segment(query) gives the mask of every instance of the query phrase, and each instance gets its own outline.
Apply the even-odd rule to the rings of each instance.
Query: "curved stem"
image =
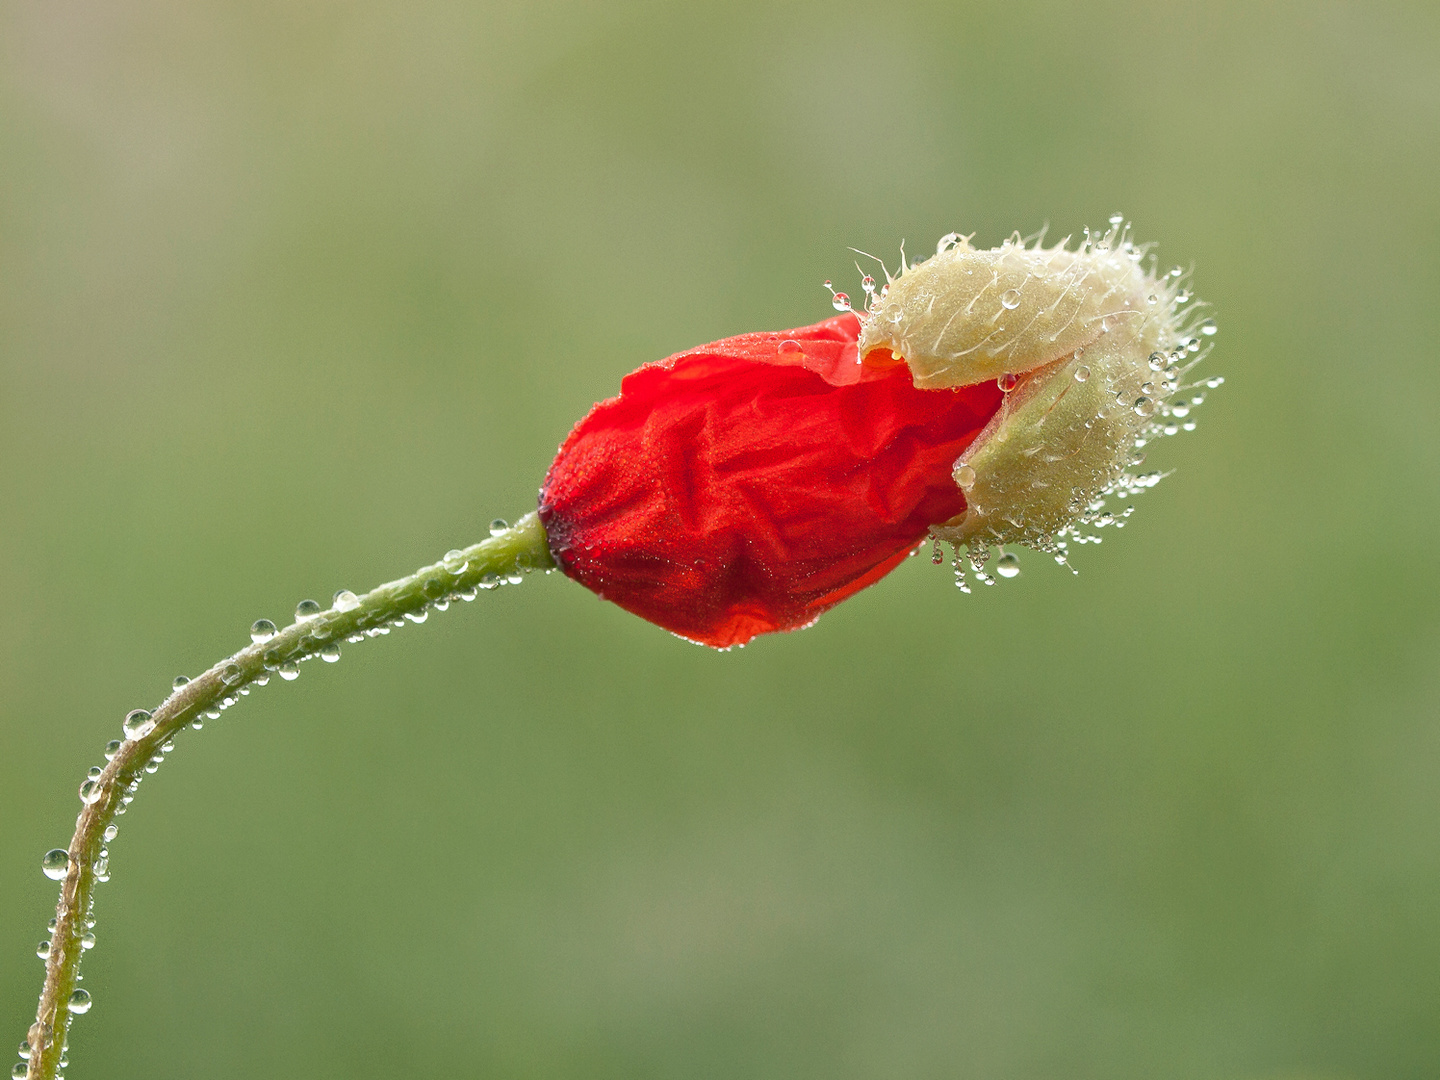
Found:
[[[142,715],[127,718],[125,737],[104,770],[82,789],[83,808],[68,850],[68,863],[59,898],[37,1018],[26,1037],[30,1050],[27,1080],[54,1080],[63,1054],[89,918],[96,883],[108,878],[107,830],[130,801],[143,772],[184,725],[235,702],[251,683],[265,684],[273,673],[294,679],[299,661],[330,654],[342,640],[357,641],[381,632],[396,621],[457,597],[472,600],[477,589],[492,588],[514,573],[555,567],[537,514],[531,513],[504,531],[358,597],[348,593],[337,594],[335,606],[312,613],[297,609],[297,622],[219,662],[194,680],[179,686],[147,719]]]

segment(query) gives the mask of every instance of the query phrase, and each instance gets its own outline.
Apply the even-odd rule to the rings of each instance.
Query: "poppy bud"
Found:
[[[791,331],[740,335],[648,364],[623,379],[620,396],[596,405],[563,443],[540,492],[540,517],[559,568],[601,596],[690,640],[721,648],[743,644],[758,633],[807,627],[824,610],[888,573],[928,535],[967,546],[980,579],[991,544],[1018,543],[1050,552],[1063,564],[1069,538],[1083,525],[1102,525],[1105,494],[1142,490],[1156,479],[1127,473],[1138,444],[1177,428],[1186,406],[1170,404],[1200,345],[1180,325],[1185,319],[1177,271],[1160,279],[1140,266],[1143,255],[1113,220],[1110,231],[1072,251],[1014,240],[982,252],[952,233],[928,261],[906,267],[878,293],[867,276],[869,309]]]

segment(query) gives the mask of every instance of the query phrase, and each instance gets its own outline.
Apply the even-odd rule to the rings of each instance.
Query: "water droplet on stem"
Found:
[[[153,728],[152,713],[142,709],[137,709],[128,713],[123,721],[122,729],[127,739],[136,739],[141,737]]]
[[[42,870],[45,876],[53,880],[60,880],[65,877],[69,867],[69,858],[68,851],[59,848],[48,851],[42,858]]]

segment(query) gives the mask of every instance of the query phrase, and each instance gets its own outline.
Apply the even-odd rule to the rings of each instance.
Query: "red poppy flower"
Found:
[[[599,595],[688,639],[718,647],[743,644],[759,633],[807,626],[820,613],[891,571],[925,537],[930,527],[963,514],[967,503],[951,477],[953,462],[997,412],[1002,396],[994,382],[937,392],[915,389],[908,369],[887,354],[862,365],[858,360],[859,318],[848,313],[812,326],[783,332],[742,334],[644,366],[623,380],[620,396],[595,406],[565,441],[541,491],[540,516],[560,568]]]
[[[807,626],[823,611],[887,574],[930,533],[988,555],[989,544],[1017,542],[1064,557],[1065,530],[1086,518],[1105,491],[1146,486],[1124,472],[1137,439],[1157,434],[1189,340],[1176,329],[1177,287],[1137,270],[1138,254],[1114,228],[1104,244],[1075,251],[1012,243],[978,252],[957,236],[946,237],[934,259],[903,270],[864,316],[848,313],[808,327],[727,338],[642,367],[623,379],[620,395],[595,406],[563,443],[540,492],[540,517],[559,568],[595,593],[687,639],[720,648],[743,644],[758,634]],[[1157,368],[1155,348],[1170,350]]]

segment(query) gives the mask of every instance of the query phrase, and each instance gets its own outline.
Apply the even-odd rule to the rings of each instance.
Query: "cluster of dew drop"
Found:
[[[1168,348],[1148,356],[1148,376],[1136,387],[1118,389],[1112,409],[1135,416],[1133,442],[1124,467],[1093,493],[1079,493],[1069,506],[1069,522],[1063,528],[1023,539],[1022,545],[1052,556],[1057,564],[1078,573],[1070,561],[1072,546],[1102,543],[1101,529],[1122,528],[1136,509],[1131,500],[1154,488],[1169,472],[1138,472],[1146,459],[1145,448],[1156,440],[1196,430],[1193,412],[1206,402],[1206,392],[1224,384],[1223,376],[1192,378],[1192,370],[1209,356],[1217,326],[1189,286],[1190,272],[1177,266],[1160,275],[1151,245],[1134,243],[1123,214],[1113,214],[1103,234],[1086,229],[1075,255],[1112,253],[1147,267],[1147,280],[1154,286],[1145,299],[1153,311],[1165,311],[1177,330]],[[1003,545],[975,538],[951,545],[956,588],[968,595],[972,582],[988,586],[1020,575],[1019,557]],[[881,259],[857,250],[857,254],[878,263],[886,281],[880,284],[856,262],[865,299],[861,319],[882,318],[897,325],[903,317],[898,305],[886,309],[883,302],[900,274],[893,275]],[[1046,229],[1026,238],[1015,232],[999,249],[1042,250]],[[952,232],[940,238],[935,250],[939,256],[966,245],[973,236]],[[824,282],[837,312],[855,311],[849,295]],[[1021,304],[1021,291],[1012,287],[998,297],[1001,310],[1012,311]],[[1007,395],[1020,383],[1016,373],[1005,372],[996,377],[997,389]],[[932,536],[931,562],[941,566],[947,561],[941,537]],[[956,478],[963,490],[975,479],[974,471],[957,462]],[[1091,368],[1078,363],[1071,376],[1081,384],[1091,379]],[[907,261],[902,243],[899,274],[916,266]]]
[[[299,663],[317,657],[328,664],[340,660],[340,645],[328,640],[320,603],[306,598],[297,604],[293,618],[297,624],[314,624],[305,637],[303,654],[293,659],[283,659],[277,652],[264,655],[264,671],[244,685],[240,667],[232,662],[222,669],[221,681],[235,688],[190,722],[191,729],[202,730],[205,720],[215,720],[255,688],[269,685],[272,673],[289,682],[299,677]],[[363,629],[346,637],[346,642],[357,643],[388,634],[411,623],[425,623],[431,610],[445,612],[453,601],[474,601],[480,592],[520,584],[531,567],[522,562],[508,573],[485,573],[473,587],[452,588],[437,576],[424,581],[422,587],[428,599],[420,609]],[[141,739],[155,729],[152,710],[134,708],[122,720],[123,739],[112,739],[104,749],[105,760],[112,761],[128,741]],[[176,746],[173,735],[146,761],[142,771],[121,792],[116,816],[125,814],[144,776],[154,774]],[[54,1032],[50,1024],[39,1020],[19,1046],[19,1062],[12,1067],[12,1080],[24,1080],[28,1075],[32,1040],[38,1038],[46,1050],[53,1046]],[[41,870],[48,879],[64,882],[70,870],[70,853],[64,848],[54,848],[42,855]],[[96,882],[110,881],[110,845],[118,834],[118,824],[111,823],[103,832],[104,843],[91,866]],[[96,945],[93,892],[84,916],[75,922],[80,949],[87,952]],[[91,767],[77,790],[81,803],[88,807],[100,799],[102,766]],[[262,646],[281,632],[273,621],[261,617],[250,626],[251,643]],[[87,989],[76,987],[65,1006],[71,1016],[87,1014],[94,1003]],[[453,548],[442,557],[441,565],[451,577],[463,574],[469,565],[464,552]],[[361,606],[360,597],[346,588],[333,594],[333,610],[342,614]],[[43,961],[49,961],[58,919],[51,918],[46,928],[49,935],[39,943],[35,954]],[[490,536],[499,537],[510,529],[508,521],[496,518],[489,525]],[[185,675],[174,678],[171,690],[178,691],[191,681]],[[68,1065],[68,1034],[59,1064],[62,1069]],[[84,975],[77,971],[74,980],[83,981]]]

